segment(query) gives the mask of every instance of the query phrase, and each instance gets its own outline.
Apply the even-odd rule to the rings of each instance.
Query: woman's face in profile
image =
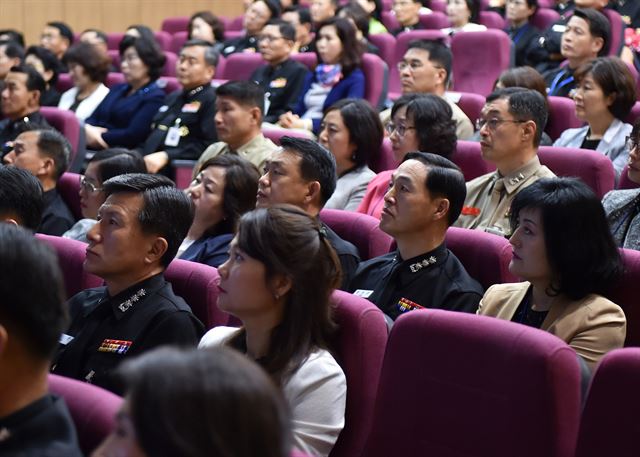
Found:
[[[193,202],[195,209],[194,224],[198,223],[201,227],[209,229],[221,222],[224,217],[223,200],[225,184],[225,169],[221,167],[210,166],[200,172],[188,188],[187,193]]]
[[[454,27],[461,27],[467,24],[470,20],[471,13],[465,0],[449,0],[447,4],[446,12],[449,19],[453,26]]]
[[[98,165],[96,162],[92,162],[88,165],[82,180],[79,193],[82,216],[85,218],[96,219],[100,207],[104,202],[106,197],[101,189],[102,187],[102,183],[98,176]]]
[[[392,120],[392,124],[387,126],[390,141],[391,141],[394,158],[399,164],[403,159],[405,155],[410,152],[419,150],[419,143],[415,125],[413,125],[413,117],[406,114],[406,105],[397,110]]]
[[[541,210],[538,208],[523,208],[519,215],[518,226],[513,233],[510,239],[510,243],[513,249],[513,256],[509,266],[509,271],[513,274],[527,281],[539,284],[546,288],[552,282],[551,271],[547,256],[544,231],[541,215]]]
[[[205,21],[201,17],[197,17],[192,21],[191,32],[191,39],[199,39],[213,43],[216,41],[214,36],[212,27]]]
[[[138,442],[136,434],[129,410],[129,403],[126,398],[120,410],[116,415],[116,426],[112,432],[92,454],[91,457],[147,457],[145,452],[141,448]]]

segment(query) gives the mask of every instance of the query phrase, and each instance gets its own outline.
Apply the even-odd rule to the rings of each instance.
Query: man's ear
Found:
[[[145,256],[144,260],[146,264],[151,264],[159,261],[166,252],[168,248],[168,243],[165,238],[157,236],[152,242]]]
[[[594,37],[592,43],[592,50],[596,55],[600,52],[604,45],[604,39],[601,37]]]
[[[448,217],[448,213],[450,208],[450,201],[446,198],[440,198],[437,203],[434,214],[433,213],[434,220],[440,220]]]
[[[532,142],[535,137],[537,129],[535,122],[532,119],[523,123],[522,124],[522,141],[527,143],[530,141]]]
[[[52,157],[42,156],[42,165],[40,170],[38,170],[38,176],[44,176],[53,178],[55,175],[55,161]]]
[[[307,193],[305,196],[305,203],[309,203],[313,202],[317,198],[319,198],[318,202],[321,202],[321,184],[317,181],[312,181],[307,184]]]
[[[250,114],[256,126],[260,127],[262,122],[262,113],[259,107],[252,107],[250,110]]]
[[[29,91],[27,100],[30,107],[36,107],[40,105],[40,102],[41,94],[39,90],[32,90],[34,91]]]

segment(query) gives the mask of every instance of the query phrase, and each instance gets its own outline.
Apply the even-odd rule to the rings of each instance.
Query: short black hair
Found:
[[[305,7],[298,7],[293,9],[291,9],[298,13],[299,20],[300,24],[312,24],[311,14],[309,9]]]
[[[11,67],[10,72],[27,74],[26,88],[30,91],[39,91],[41,95],[45,92],[46,88],[46,84],[40,73],[31,66],[29,65],[22,64]]]
[[[15,339],[35,360],[49,360],[58,346],[59,337],[67,328],[69,321],[68,309],[65,303],[62,274],[55,253],[41,241],[35,240],[31,234],[23,229],[12,224],[0,224],[0,298],[0,324],[6,328],[12,340]]]
[[[410,42],[407,47],[407,51],[411,49],[419,49],[429,53],[429,61],[436,64],[441,67],[444,68],[447,74],[445,84],[449,83],[451,72],[453,56],[449,47],[441,40],[434,40],[418,39]]]
[[[24,59],[25,55],[25,51],[23,47],[19,44],[13,41],[2,40],[0,43],[0,47],[4,47],[4,52],[7,57],[12,58],[19,58],[21,63]]]
[[[335,159],[329,151],[314,141],[306,139],[284,136],[280,142],[282,148],[288,152],[292,152],[301,158],[300,165],[300,173],[302,178],[307,181],[319,181],[321,188],[321,205],[323,206],[330,198],[334,192],[336,187],[337,175]]]
[[[451,226],[458,218],[461,212],[466,196],[466,186],[464,176],[460,168],[455,164],[445,157],[436,154],[421,152],[411,152],[406,155],[403,161],[412,160],[416,160],[422,163],[427,167],[426,186],[431,195],[443,197],[449,200],[448,221],[448,226]]]
[[[271,15],[270,19],[274,19],[279,17],[281,13],[281,8],[279,0],[254,0],[254,3],[258,1],[262,1],[266,5],[269,10],[271,14]]]
[[[137,193],[142,194],[144,203],[138,217],[143,232],[161,236],[167,241],[168,247],[161,260],[161,264],[166,268],[174,258],[192,223],[194,215],[194,210],[190,199],[181,191],[175,188],[174,183],[167,177],[160,175],[134,173],[115,176],[102,184],[106,197],[118,193]]]
[[[51,87],[55,85],[58,79],[59,74],[62,70],[61,64],[57,57],[49,50],[41,46],[30,46],[25,53],[25,58],[30,55],[34,56],[42,62],[43,66],[46,71],[52,71],[53,75],[49,83]]]
[[[103,31],[98,29],[93,28],[89,28],[80,33],[82,34],[81,35],[88,32],[92,32],[95,33],[96,37],[106,44],[108,42],[108,38],[107,34]]]
[[[11,41],[17,44],[22,48],[26,47],[25,46],[24,35],[20,32],[14,29],[2,29],[0,32],[0,36],[5,36],[9,38],[2,40],[4,41]]]
[[[157,42],[155,35],[152,29],[146,25],[138,24],[127,26],[126,30],[135,30],[139,34],[141,39],[145,39],[153,42]],[[132,36],[135,38],[138,38],[132,35],[126,35],[126,31],[124,36],[123,39],[128,36]]]
[[[144,160],[140,153],[134,150],[130,150],[123,148],[111,148],[97,151],[90,160],[89,163],[95,163],[96,167],[97,177],[101,183],[115,176],[131,173],[146,173],[147,171]]]
[[[68,49],[63,58],[63,62],[68,65],[72,64],[76,64],[82,67],[85,72],[90,79],[95,82],[104,82],[109,71],[110,67],[110,61],[109,57],[89,43],[83,42],[79,42]]]
[[[0,218],[15,217],[20,225],[34,232],[36,231],[40,224],[44,207],[44,196],[42,186],[38,179],[29,172],[23,169],[12,166],[0,166]]]
[[[69,45],[73,44],[74,40],[74,35],[72,29],[68,25],[63,22],[59,21],[53,21],[48,23],[45,25],[59,29],[60,35],[67,39],[69,43]]]
[[[563,294],[574,300],[579,300],[591,293],[606,295],[624,270],[619,252],[611,234],[610,229],[601,201],[587,185],[577,178],[563,178],[540,179],[517,193],[511,205],[510,218],[512,232],[518,228],[520,212],[524,209],[540,209],[547,256],[553,279],[551,287],[552,294]]]
[[[589,25],[589,31],[592,37],[598,37],[603,39],[603,45],[598,54],[598,56],[606,56],[609,52],[610,45],[611,29],[609,21],[605,15],[593,8],[576,8],[572,16],[585,20]]]
[[[125,36],[119,44],[119,53],[121,58],[129,47],[134,47],[139,57],[148,68],[149,77],[153,81],[157,80],[160,77],[166,61],[166,56],[156,41],[143,38],[137,38],[133,36]]]
[[[212,45],[212,44],[207,41],[199,39],[190,39],[186,41],[182,47],[182,49],[195,46],[204,48],[204,58],[205,64],[209,66],[214,68],[218,65],[219,59],[219,54]]]
[[[536,133],[534,139],[534,147],[539,146],[542,135],[547,122],[548,114],[547,104],[545,98],[538,92],[534,90],[517,87],[509,87],[496,90],[487,97],[486,102],[487,104],[499,99],[508,99],[509,113],[513,115],[516,120],[523,121],[534,121],[536,128]]]
[[[279,19],[273,19],[267,22],[265,26],[269,25],[273,25],[277,26],[280,33],[285,40],[291,41],[295,41],[296,35],[296,31],[293,25],[288,22],[278,18]]]
[[[61,133],[54,129],[43,129],[39,130],[35,130],[40,134],[38,136],[37,147],[40,153],[54,160],[55,171],[54,178],[57,181],[67,169],[68,164],[72,149],[69,142]]]
[[[264,90],[259,85],[252,81],[246,81],[232,80],[220,85],[216,90],[216,95],[219,96],[230,97],[240,104],[251,107],[258,107],[263,115],[264,113]]]

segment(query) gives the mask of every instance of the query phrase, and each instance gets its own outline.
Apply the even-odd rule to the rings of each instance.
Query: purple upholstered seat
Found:
[[[608,18],[611,29],[610,30],[609,55],[614,56],[619,56],[625,43],[624,37],[624,33],[626,26],[621,16],[617,11],[605,7],[601,12]]]
[[[302,53],[297,53],[291,54],[291,58],[301,63],[307,67],[310,71],[314,71],[317,64],[317,56],[315,52],[304,52]]]
[[[480,11],[479,15],[478,24],[485,25],[488,29],[492,29],[505,30],[505,21],[501,15],[493,11]]]
[[[261,131],[265,137],[269,139],[275,144],[279,146],[281,140],[284,136],[288,136],[296,138],[307,139],[309,138],[309,134],[305,133],[304,131],[294,130],[290,130],[278,128],[265,128]]]
[[[247,81],[255,70],[266,63],[262,58],[261,53],[235,53],[226,57],[226,62],[224,68],[224,73],[217,72],[216,76],[223,79],[236,80],[243,80]]]
[[[580,411],[580,370],[576,354],[567,344],[547,332],[496,318],[439,310],[417,310],[399,317],[392,328],[386,351],[375,409],[374,421],[364,454],[368,457],[409,456],[471,457],[490,456],[538,457],[542,456],[573,457]]]
[[[388,72],[385,67],[385,62],[377,55],[369,53],[365,53],[362,57],[362,69],[365,79],[365,91],[364,98],[370,103],[372,107],[376,108],[383,105],[387,94],[383,92],[385,88],[385,80],[388,80]]]
[[[495,166],[482,158],[480,146],[480,142],[457,140],[456,149],[451,157],[451,160],[460,167],[467,182],[475,178],[495,170]]]
[[[479,117],[486,101],[485,97],[476,93],[460,92],[447,92],[447,97],[456,103],[468,117],[473,125]]]
[[[69,73],[62,73],[58,75],[58,79],[55,86],[56,90],[62,94],[63,93],[75,86],[74,85]]]
[[[640,283],[640,251],[625,249],[620,250],[624,266],[624,273],[620,279],[607,296],[607,298],[620,306],[624,311],[627,321],[627,332],[625,342],[625,346],[640,346],[640,302],[638,299],[638,283]]]
[[[444,12],[434,11],[430,14],[421,14],[419,20],[422,25],[425,29],[435,30],[439,30],[450,26],[450,22],[447,16]]]
[[[107,75],[105,82],[105,85],[110,88],[114,87],[116,85],[121,84],[126,82],[126,81],[123,74],[119,72],[109,72]]]
[[[179,54],[181,49],[184,44],[188,39],[188,32],[183,29],[182,31],[175,32],[172,36],[169,50],[174,53]]]
[[[163,76],[158,79],[157,83],[163,90],[167,95],[178,90],[182,90],[182,87],[175,76]]]
[[[116,52],[119,48],[119,44],[125,34],[121,32],[111,32],[107,33],[107,49],[110,50],[116,50]]]
[[[173,35],[177,33],[186,31],[187,30],[190,19],[188,16],[182,16],[178,17],[172,17],[166,18],[162,21],[161,26],[161,30]]]
[[[123,399],[116,395],[99,387],[80,381],[56,375],[49,374],[49,391],[65,400],[76,428],[81,449],[87,456],[102,442],[115,426],[115,416],[121,406]]]
[[[545,130],[554,141],[566,130],[570,128],[574,128],[582,126],[583,122],[578,119],[575,114],[575,105],[572,99],[566,97],[548,96],[549,115]]]
[[[625,119],[625,123],[626,122],[632,125],[639,119],[640,119],[640,102],[636,101],[629,114]]]
[[[371,43],[378,48],[380,57],[386,62],[390,65],[394,61],[394,57],[396,40],[394,36],[389,33],[381,33],[379,34],[371,34],[368,38]]]
[[[389,137],[384,137],[381,147],[378,155],[372,155],[369,162],[369,166],[375,173],[379,173],[386,170],[392,170],[396,168],[397,164],[393,154],[391,143]]]
[[[617,188],[620,189],[632,189],[640,187],[640,184],[634,182],[629,179],[628,174],[628,166],[625,166],[621,173]]]
[[[80,128],[80,124],[75,114],[71,111],[60,109],[53,107],[44,106],[39,109],[41,114],[49,124],[65,136],[71,145],[71,153],[68,162],[68,168],[73,168],[75,172],[80,169],[81,164],[76,159],[77,153],[84,154],[84,131]]]
[[[58,181],[57,185],[57,189],[65,203],[66,203],[75,218],[79,220],[82,216],[79,193],[80,187],[80,181],[81,175],[75,173],[65,172]]]
[[[164,53],[166,59],[164,67],[162,73],[163,76],[176,77],[176,64],[178,60],[178,56],[173,52],[171,52],[167,49],[171,46],[168,43],[166,49]]]
[[[529,22],[535,27],[539,30],[545,30],[549,27],[554,23],[560,19],[560,14],[554,10],[549,8],[538,8],[534,15],[530,18]]]

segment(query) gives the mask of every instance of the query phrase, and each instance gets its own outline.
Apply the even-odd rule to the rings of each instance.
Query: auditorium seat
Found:
[[[229,40],[241,37],[245,35],[245,32],[242,30],[229,30],[225,29],[224,36],[225,40]]]
[[[379,173],[386,170],[392,170],[398,167],[394,157],[390,139],[386,136],[383,140],[381,147],[378,154],[370,156],[369,165],[370,169],[376,173]]]
[[[503,71],[509,68],[511,59],[511,40],[503,30],[490,29],[486,31],[458,33],[451,38],[451,48],[453,56],[452,68],[453,80],[453,90],[463,92],[470,92],[486,96],[492,92],[495,82]]]
[[[617,187],[617,189],[634,189],[640,187],[640,184],[634,182],[629,179],[628,174],[628,166],[625,166],[621,173],[621,174]]]
[[[469,181],[475,178],[491,172],[495,170],[495,166],[482,158],[479,142],[471,141],[458,140],[453,154],[450,158],[462,171],[466,181]]]
[[[188,39],[188,31],[181,31],[173,34],[172,37],[169,51],[179,54],[184,44]]]
[[[438,11],[434,11],[430,14],[421,14],[419,19],[420,23],[425,29],[432,30],[439,30],[450,26],[450,22],[446,14]]]
[[[162,21],[161,26],[161,30],[170,34],[174,35],[180,32],[186,32],[187,30],[190,19],[190,17],[186,16],[182,16],[178,17],[172,17],[166,18]]]
[[[82,219],[82,214],[80,204],[80,199],[79,195],[81,174],[78,174],[69,172],[65,172],[58,181],[57,185],[57,189],[62,198],[71,211],[76,220]]]
[[[506,238],[481,231],[455,227],[449,227],[446,234],[446,245],[461,262],[469,274],[480,283],[485,290],[492,285],[501,283],[518,282],[518,278],[508,271],[508,267],[512,257],[512,247]]]
[[[365,79],[365,92],[364,97],[371,105],[375,109],[382,107],[386,99],[387,93],[389,72],[386,63],[377,55],[369,53],[365,53],[362,57],[362,69]]]
[[[107,49],[109,50],[113,50],[118,51],[120,42],[124,36],[125,34],[122,32],[111,32],[107,33]]]
[[[176,75],[176,64],[178,60],[178,56],[174,53],[167,50],[165,50],[164,54],[166,59],[164,67],[162,72],[162,76],[166,76],[175,77]],[[169,46],[167,44],[167,49]]]
[[[480,11],[479,16],[478,23],[485,26],[489,29],[493,29],[504,30],[506,25],[505,21],[501,15],[496,12],[492,11]]]
[[[178,90],[182,90],[182,87],[175,76],[174,77],[168,76],[161,76],[157,82],[158,86],[162,88],[166,95],[168,95]]]
[[[343,239],[354,244],[358,251],[362,261],[366,260],[389,253],[394,240],[379,228],[380,221],[372,216],[352,211],[348,211],[333,209],[323,209],[320,213],[320,219],[334,231]]]
[[[104,389],[85,382],[52,374],[48,374],[49,392],[63,398],[68,407],[77,432],[80,447],[84,454],[88,455],[109,435],[116,425],[115,417],[123,402],[122,398]]]
[[[539,30],[543,31],[550,27],[554,23],[560,19],[560,14],[554,10],[549,8],[544,8],[540,7],[529,20],[530,24]]]
[[[226,57],[226,61],[223,72],[215,72],[218,78],[230,80],[241,80],[248,81],[252,73],[261,66],[266,64],[260,53],[235,53]]]
[[[126,81],[123,74],[119,72],[109,72],[107,75],[104,85],[111,89],[114,85],[125,83]]]
[[[390,65],[394,60],[395,46],[396,40],[394,36],[389,33],[382,33],[378,34],[373,34],[369,35],[368,39],[370,43],[377,47],[379,51],[379,55],[382,59],[382,60]]]
[[[472,125],[475,125],[476,120],[479,119],[482,109],[486,101],[485,97],[479,94],[464,92],[447,92],[446,97],[458,105],[471,121]]]
[[[395,322],[388,340],[370,436],[364,453],[367,457],[414,456],[420,455],[458,457],[504,456],[537,457],[542,456],[573,457],[577,435],[580,409],[580,369],[576,354],[567,344],[547,332],[499,319],[471,314],[432,309],[413,311],[400,316]]]
[[[40,109],[41,114],[51,126],[57,130],[65,136],[69,142],[71,147],[71,153],[68,159],[68,171],[79,172],[83,165],[85,142],[84,129],[81,129],[80,124],[75,114],[71,111],[59,109],[55,107],[42,106]]]
[[[345,417],[345,425],[329,457],[349,457],[361,455],[373,418],[373,410],[387,339],[387,324],[381,311],[366,299],[341,291],[335,291],[332,296],[335,320],[338,325],[338,331],[332,342],[337,352],[337,358],[345,374],[347,382],[347,393]]]
[[[222,18],[222,17],[219,19],[224,19],[225,25],[225,31],[241,31],[245,28],[243,22],[244,18],[242,14],[233,18]]]
[[[633,106],[629,114],[625,119],[625,123],[626,122],[632,125],[639,119],[640,119],[640,102],[636,101]]]
[[[575,457],[599,457],[603,456],[634,457],[638,455],[638,433],[640,429],[640,371],[640,348],[625,348],[612,351],[604,356],[599,363],[592,378],[581,420],[577,447]]]
[[[291,58],[301,63],[306,66],[309,70],[313,72],[317,64],[317,57],[315,52],[305,52],[303,53],[297,53],[291,54]]]
[[[625,31],[626,26],[620,14],[614,10],[609,8],[605,8],[601,11],[607,18],[611,27],[610,34],[609,51],[608,55],[613,56],[619,56],[625,44],[624,29]]]
[[[612,301],[617,304],[624,310],[627,321],[627,332],[625,342],[625,346],[640,346],[640,302],[638,299],[638,285],[640,282],[640,251],[625,249],[620,249],[624,267],[624,272],[621,278],[606,296]]]
[[[56,90],[61,94],[74,87],[74,84],[69,73],[61,73],[58,75],[58,79],[55,85]]]
[[[264,128],[262,131],[263,135],[274,143],[279,146],[282,138],[285,136],[289,136],[294,138],[309,139],[311,134],[303,131],[297,130],[290,130],[279,128]]]
[[[429,8],[433,11],[436,12],[441,12],[446,14],[446,8],[447,4],[446,0],[430,0],[429,4]]]
[[[172,36],[168,33],[164,31],[160,30],[161,31],[154,31],[154,34],[156,41],[162,50],[166,52],[166,51],[170,51],[170,47]]]
[[[572,99],[565,97],[549,96],[548,99],[549,114],[547,124],[545,130],[550,137],[554,141],[559,138],[564,131],[570,128],[574,128],[581,127],[584,123],[576,117],[575,110],[575,104]]]

